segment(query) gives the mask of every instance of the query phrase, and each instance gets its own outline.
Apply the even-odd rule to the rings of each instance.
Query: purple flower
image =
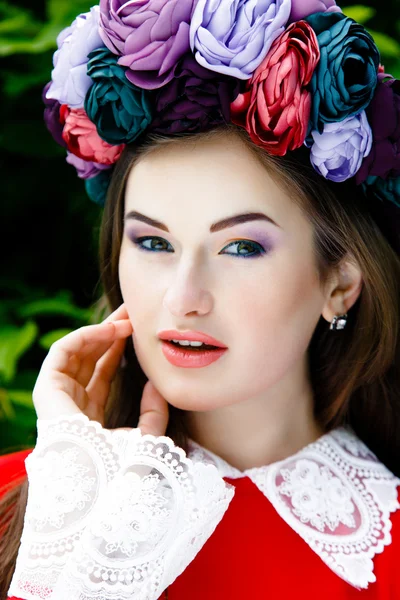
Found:
[[[57,39],[58,50],[54,53],[53,60],[52,82],[47,94],[47,99],[56,99],[62,104],[67,104],[72,108],[82,108],[86,94],[93,82],[86,72],[89,52],[104,45],[98,31],[99,21],[99,6],[93,6],[88,13],[81,14],[73,21],[72,25],[61,32]]]
[[[73,154],[67,151],[66,161],[70,164],[76,168],[78,177],[84,179],[89,179],[97,176],[99,172],[110,168],[113,165],[102,164],[84,160]]]
[[[158,133],[171,134],[187,131],[203,131],[218,124],[231,121],[230,114],[230,105],[240,91],[240,83],[237,79],[218,74],[199,65],[190,51],[189,51],[178,64],[173,80],[161,88],[156,95],[154,110],[156,116],[151,123],[149,129]]]
[[[42,94],[42,99],[45,105],[44,114],[44,120],[47,128],[56,142],[60,145],[66,148],[66,143],[62,136],[63,126],[60,122],[59,116],[60,114],[60,104],[58,101],[46,98],[46,94],[52,82],[48,82],[44,88]]]
[[[190,46],[195,55],[196,59],[202,66],[211,70],[245,80],[250,78],[267,54],[273,42],[284,30],[289,18],[291,7],[291,0],[199,0],[194,11],[190,26]]]
[[[353,177],[360,167],[363,160],[370,152],[372,145],[372,132],[365,111],[347,118],[340,122],[334,123],[325,123],[322,134],[315,130],[311,133],[314,143],[311,148],[310,160],[316,170],[327,179],[337,182],[341,182]]]
[[[342,12],[341,8],[337,6],[335,0],[292,0],[291,11],[289,21],[289,23],[301,20],[310,15],[319,12]]]
[[[384,73],[379,73],[378,82],[373,99],[367,109],[367,115],[373,134],[373,146],[370,154],[367,159],[363,161],[361,168],[356,177],[357,184],[364,182],[368,176],[377,176],[385,179],[389,177],[394,178],[400,176],[400,81]]]
[[[100,0],[100,34],[103,41],[110,51],[120,56],[118,64],[127,67],[126,76],[130,82],[144,89],[156,89],[168,83],[173,77],[178,60],[189,50],[189,25],[194,6],[196,0],[136,0],[136,2],[119,0]]]

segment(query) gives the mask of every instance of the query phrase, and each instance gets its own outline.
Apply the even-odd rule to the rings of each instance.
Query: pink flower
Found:
[[[320,57],[319,47],[315,33],[309,24],[303,20],[292,24],[276,39],[267,55],[246,84],[245,90],[231,105],[232,121],[246,129],[252,140],[271,154],[282,156],[289,150],[294,150],[303,144],[306,136],[311,108],[311,95],[308,86]]]
[[[111,165],[119,159],[126,144],[116,145],[111,145],[100,138],[95,125],[88,117],[84,109],[74,109],[64,104],[60,110],[60,121],[64,126],[62,136],[67,145],[69,151],[81,159],[105,165]]]

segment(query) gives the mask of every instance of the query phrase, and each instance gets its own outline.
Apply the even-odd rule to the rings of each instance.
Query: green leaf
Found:
[[[357,22],[363,24],[370,20],[371,18],[375,16],[376,12],[374,8],[368,6],[360,5],[355,5],[351,6],[342,8],[344,14],[348,17],[352,18]]]
[[[13,387],[17,389],[21,389],[28,390],[28,389],[33,390],[38,376],[38,369],[27,368],[22,370],[20,368],[17,372],[12,382]]]
[[[0,36],[8,33],[18,32],[18,33],[28,25],[30,20],[28,13],[22,12],[21,13],[2,20],[0,23]]]
[[[65,149],[55,143],[50,134],[48,133],[44,124],[39,118],[30,121],[21,119],[20,121],[15,120],[11,121],[3,122],[0,132],[0,147],[10,154],[14,154],[38,158],[39,157],[48,159],[57,157],[59,155],[65,155]]]
[[[34,409],[34,406],[32,398],[32,391],[27,390],[23,390],[9,389],[8,392],[9,400],[14,404]]]
[[[37,431],[37,416],[35,410],[17,405],[15,407],[16,418],[12,421],[0,419],[0,452],[1,454],[35,446],[36,435]]]
[[[59,28],[53,24],[48,24],[47,26],[43,26],[39,34],[33,39],[22,37],[15,39],[0,36],[0,56],[7,56],[26,53],[31,54],[43,53],[48,50],[56,47],[56,37],[59,32]]]
[[[37,300],[33,302],[26,304],[17,311],[19,316],[22,318],[27,318],[45,315],[61,315],[84,322],[88,322],[91,312],[89,309],[83,309],[76,306],[72,303],[71,295],[68,291],[64,291],[54,298]]]
[[[390,58],[398,58],[400,55],[400,45],[397,41],[383,33],[374,31],[368,29],[368,31],[373,38],[381,53],[383,57]]]
[[[30,28],[34,21],[31,11],[25,8],[19,7],[9,2],[4,2],[0,1],[0,33],[10,33],[15,31],[20,32],[24,28]]]
[[[16,414],[12,406],[9,396],[8,391],[3,388],[0,388],[0,420],[13,420],[16,418]]]
[[[49,350],[52,344],[56,341],[60,339],[72,331],[74,329],[58,329],[47,333],[42,336],[39,340],[39,345],[46,350]]]
[[[41,84],[44,86],[49,78],[48,68],[46,73],[41,72],[31,73],[26,73],[22,75],[18,72],[3,72],[3,90],[8,97],[15,97],[20,95],[31,88]]]
[[[89,12],[90,8],[94,3],[87,0],[47,0],[47,7],[46,7],[48,19],[50,22],[57,23],[63,27],[69,26],[78,15],[85,12]]]
[[[391,68],[391,73],[395,79],[400,79],[400,63],[398,66],[392,69]]]
[[[23,327],[9,326],[0,326],[0,372],[5,382],[11,381],[15,376],[17,364],[20,357],[33,345],[38,333],[38,328],[35,322],[29,320]]]
[[[14,6],[10,3],[0,2],[0,56],[7,56],[23,52],[41,52],[48,36],[47,31],[48,25],[36,21],[31,12],[24,8]]]

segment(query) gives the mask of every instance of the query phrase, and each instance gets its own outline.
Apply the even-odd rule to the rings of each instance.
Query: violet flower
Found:
[[[137,2],[118,0],[100,0],[100,34],[103,41],[110,51],[119,56],[118,64],[127,67],[126,76],[129,81],[139,87],[146,89],[156,89],[166,84],[173,78],[175,69],[179,60],[189,49],[189,27],[195,0],[141,0]]]
[[[249,79],[265,57],[275,39],[283,32],[288,21],[291,9],[291,0],[198,0],[190,25],[190,47],[200,65],[211,70],[243,80]]]
[[[372,145],[372,132],[365,111],[336,123],[325,123],[322,134],[315,130],[311,133],[314,143],[311,148],[310,160],[316,170],[327,179],[337,182],[342,182],[354,176],[359,169],[364,158],[370,153]]]

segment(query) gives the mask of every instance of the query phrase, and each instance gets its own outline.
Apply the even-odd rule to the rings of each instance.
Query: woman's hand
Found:
[[[124,303],[120,307],[99,324],[81,327],[53,343],[42,365],[33,390],[33,401],[38,419],[51,419],[59,416],[83,413],[90,419],[97,421],[104,427],[104,415],[112,381],[119,365],[125,345],[127,337],[133,333],[133,328]],[[142,434],[149,433],[157,436],[165,434],[169,416],[167,402],[149,380],[144,388],[142,397],[139,424]]]

